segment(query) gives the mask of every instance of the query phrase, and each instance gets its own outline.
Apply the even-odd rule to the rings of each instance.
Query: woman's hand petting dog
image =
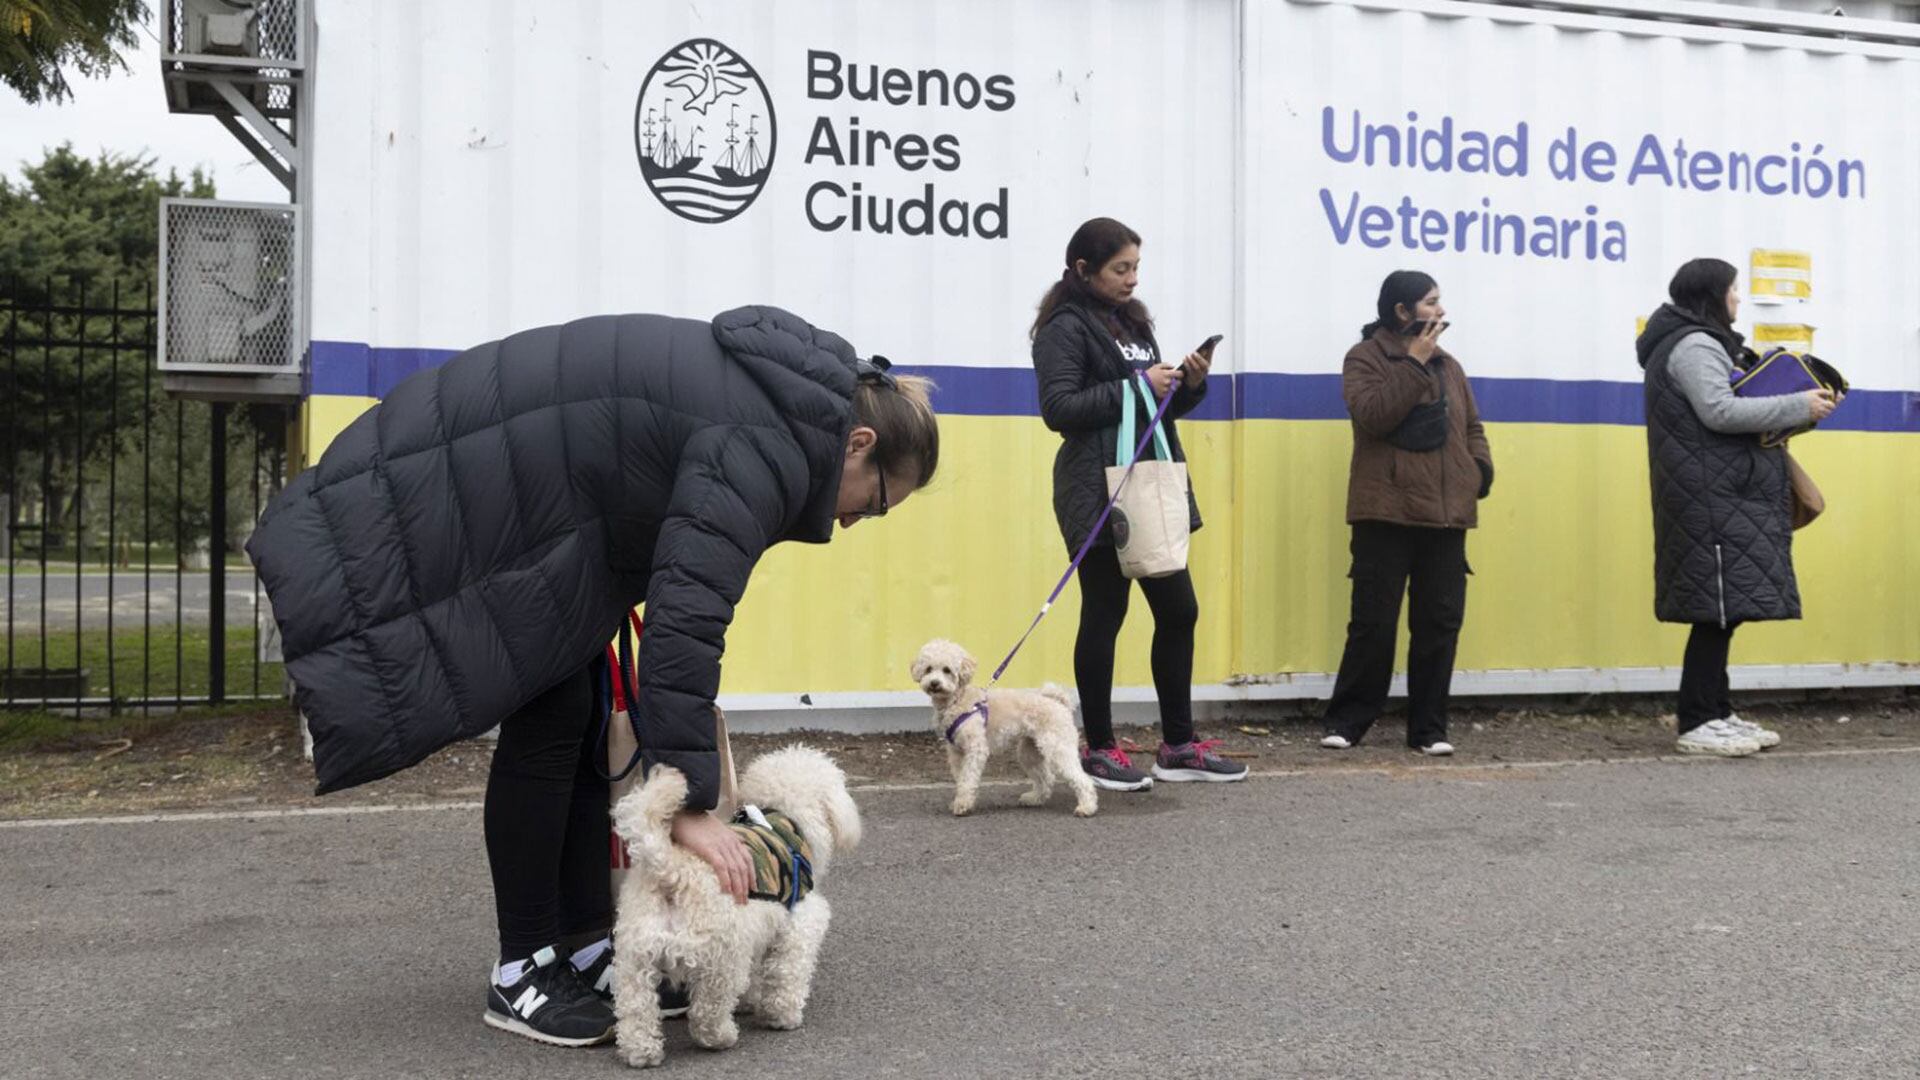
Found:
[[[675,815],[671,830],[671,838],[674,844],[687,850],[712,866],[719,880],[721,888],[732,896],[737,905],[746,905],[754,877],[750,854],[740,836],[710,811],[682,811]]]

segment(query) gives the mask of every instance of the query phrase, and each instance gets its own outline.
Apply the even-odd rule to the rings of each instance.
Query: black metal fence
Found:
[[[6,459],[0,482],[0,543],[5,549],[5,666],[0,678],[0,706],[64,711],[141,709],[283,697],[284,681],[266,602],[241,546],[285,474],[290,406],[182,401],[163,392],[155,368],[156,315],[151,286],[132,296],[117,283],[0,281],[0,439]]]

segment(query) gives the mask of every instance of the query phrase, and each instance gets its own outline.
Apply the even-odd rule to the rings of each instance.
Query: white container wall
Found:
[[[1860,389],[1830,425],[1793,448],[1826,489],[1832,508],[1797,544],[1807,619],[1741,634],[1736,686],[1920,682],[1920,571],[1909,557],[1920,504],[1920,132],[1896,103],[1920,101],[1920,48],[1891,34],[1860,41],[1448,0],[1077,0],[1073,2],[698,2],[675,4],[318,0],[310,232],[314,281],[309,456],[400,379],[461,349],[529,327],[615,310],[707,317],[743,303],[779,304],[942,383],[943,478],[899,515],[816,549],[775,550],[762,566],[730,636],[725,698],[735,709],[869,708],[917,703],[904,669],[925,638],[957,637],[990,666],[1018,635],[1067,563],[1050,508],[1053,436],[1037,419],[1026,329],[1074,228],[1089,216],[1117,216],[1145,236],[1141,290],[1170,352],[1224,331],[1213,393],[1184,431],[1206,524],[1192,557],[1202,610],[1195,696],[1212,700],[1324,694],[1337,661],[1347,612],[1345,493],[1348,434],[1337,373],[1387,271],[1410,266],[1435,275],[1455,324],[1446,341],[1473,377],[1500,471],[1469,549],[1474,568],[1456,692],[1671,689],[1683,635],[1653,622],[1646,466],[1633,338],[1679,263],[1702,254],[1766,268],[1777,303],[1747,303],[1740,328],[1788,342],[1805,333]],[[1076,590],[1070,588],[1008,679],[1070,681]],[[1148,621],[1142,614],[1122,637],[1121,698],[1146,702]]]

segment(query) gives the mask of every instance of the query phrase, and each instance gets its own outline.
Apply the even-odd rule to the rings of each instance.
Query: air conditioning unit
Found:
[[[291,205],[170,198],[161,199],[160,246],[161,273],[159,367],[162,373],[298,374],[302,366],[301,328],[298,312],[300,261],[299,207]]]
[[[179,0],[182,6],[183,51],[190,54],[253,57],[260,55],[258,25],[260,13],[256,0]]]

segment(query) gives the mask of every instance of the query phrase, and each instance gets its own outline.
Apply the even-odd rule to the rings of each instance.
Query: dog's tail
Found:
[[[1062,704],[1071,712],[1076,708],[1076,704],[1070,692],[1055,683],[1047,683],[1039,689],[1038,693],[1042,696]]]
[[[612,814],[614,828],[623,841],[635,868],[660,865],[671,850],[671,826],[673,817],[684,805],[688,791],[687,779],[679,770],[665,765],[656,765],[641,784],[617,803]]]

